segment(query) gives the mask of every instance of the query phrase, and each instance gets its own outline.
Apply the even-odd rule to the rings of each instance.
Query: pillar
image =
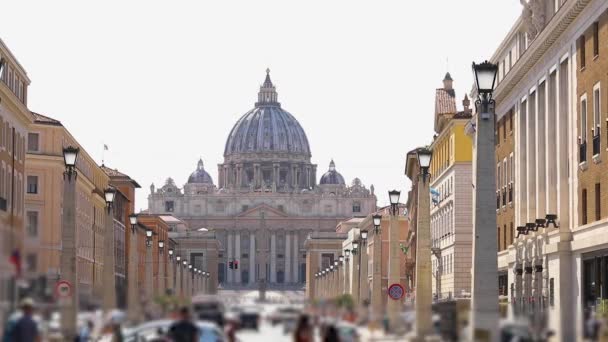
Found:
[[[291,271],[291,246],[290,242],[291,238],[291,233],[292,232],[288,231],[285,234],[285,269],[284,267],[285,273],[284,271],[285,276],[284,283],[287,284],[292,282]]]
[[[233,272],[234,271],[229,268],[229,263],[234,260],[232,259],[234,258],[233,249],[234,244],[233,243],[233,232],[229,231],[228,233],[227,231],[227,260],[226,264],[227,282],[228,284],[232,284],[234,281]]]
[[[297,283],[299,283],[299,273],[300,275],[299,268],[299,249],[298,232],[294,230],[293,236],[293,240],[294,240],[293,244],[294,254],[293,266],[292,270],[293,274],[292,278],[292,282]]]
[[[373,266],[372,275],[371,294],[372,320],[379,322],[383,319],[384,313],[383,305],[384,299],[382,293],[382,234],[374,234],[374,244],[372,249],[373,255]],[[360,296],[360,304],[364,300]],[[361,280],[361,285],[363,285],[363,280]]]
[[[60,308],[61,312],[61,330],[65,339],[71,341],[75,339],[77,333],[76,328],[77,312],[79,304],[78,299],[78,277],[76,261],[77,260],[76,247],[76,173],[66,173],[64,175],[62,228],[61,235],[62,249],[60,255],[60,260],[61,264],[60,269],[61,279],[70,283],[72,287],[72,295],[62,301]]]
[[[241,284],[242,280],[241,279],[241,270],[240,259],[242,254],[241,253],[241,235],[240,231],[236,231],[235,234],[235,257],[234,255],[235,260],[239,261],[239,268],[234,270],[235,277],[235,281],[237,284]]]
[[[369,295],[368,269],[368,254],[367,250],[368,250],[367,246],[362,246],[361,251],[361,258],[359,268],[360,266],[360,280],[358,288],[359,292],[358,299],[359,297],[359,303],[362,304],[367,300],[368,301],[370,300]]]
[[[430,216],[429,187],[428,180],[420,174],[418,177],[418,201],[417,224],[416,268],[415,306],[416,314],[416,322],[415,329],[417,337],[422,338],[432,333],[432,314],[431,310],[432,302],[431,248],[430,233]],[[492,284],[497,283],[494,280]],[[495,210],[491,213],[495,214]]]
[[[167,284],[166,273],[166,259],[165,250],[163,250],[161,255],[160,253],[159,255],[158,260],[158,269],[159,267],[158,275],[159,279],[158,284],[159,284],[158,293],[160,295],[165,295],[166,293]]]
[[[138,249],[136,227],[133,227],[131,235],[129,237],[129,248],[127,278],[128,293],[127,294],[128,305],[127,310],[127,318],[130,323],[138,323],[141,318],[139,296],[138,273]]]
[[[498,337],[498,328],[499,314],[497,297],[498,289],[496,285],[498,268],[497,263],[497,239],[495,203],[496,175],[494,120],[495,116],[494,109],[482,104],[477,117],[477,124],[475,144],[474,199],[473,270],[472,275],[471,306],[472,317],[471,330],[473,339],[483,341],[496,341]],[[531,198],[529,205],[533,205],[535,200]]]
[[[106,313],[116,308],[115,261],[115,243],[113,215],[113,209],[112,205],[109,205],[106,213],[104,237],[104,261],[103,276],[104,280],[103,293],[103,309]]]
[[[276,232],[272,230],[271,234],[270,253],[270,282],[274,284],[275,282],[276,284]],[[261,268],[265,268],[265,264],[261,264],[260,266]],[[265,270],[264,273],[265,275]]]
[[[255,235],[253,232],[250,235],[249,267],[249,284],[251,285],[255,284],[256,280],[255,258],[256,254]]]

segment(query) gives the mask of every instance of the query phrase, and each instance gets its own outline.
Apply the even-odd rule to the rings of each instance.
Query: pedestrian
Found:
[[[338,331],[334,325],[332,324],[331,324],[326,328],[325,333],[323,340],[323,342],[338,342],[340,341],[338,333]]]
[[[198,335],[199,335],[197,327],[191,322],[190,313],[188,307],[182,307],[179,313],[180,317],[179,321],[172,324],[169,329],[169,337],[175,342],[193,342],[198,341]]]
[[[308,315],[303,314],[300,317],[296,326],[294,336],[294,342],[312,342],[313,340],[312,326],[310,324]]]
[[[80,331],[77,340],[79,342],[87,342],[92,341],[92,334],[94,326],[93,322],[91,320],[87,320],[87,321]]]
[[[33,318],[33,314],[35,306],[34,301],[30,298],[24,298],[20,304],[22,314],[20,318],[17,320],[8,333],[8,341],[13,342],[39,342],[41,339],[37,324]]]

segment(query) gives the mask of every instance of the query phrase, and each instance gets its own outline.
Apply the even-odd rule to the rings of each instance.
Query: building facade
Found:
[[[433,152],[430,169],[432,177],[430,183],[432,195],[431,218],[432,279],[434,299],[447,299],[466,296],[470,293],[471,284],[472,240],[472,218],[470,214],[472,210],[472,141],[465,133],[465,127],[471,116],[470,104],[466,94],[463,103],[463,111],[457,111],[452,77],[447,73],[443,81],[443,88],[436,89],[435,108],[435,129],[436,135],[430,147]]]
[[[27,95],[30,82],[25,70],[0,38],[0,241],[0,321],[14,302],[16,293],[14,280],[17,273],[16,267],[9,262],[12,256],[22,255],[24,228],[25,166],[25,152],[27,129],[32,120],[31,114],[27,108]]]
[[[583,338],[584,324],[589,313],[597,308],[595,293],[585,298],[587,289],[598,290],[598,279],[592,279],[586,272],[594,267],[595,258],[592,251],[604,249],[601,205],[596,207],[592,203],[601,203],[601,181],[598,170],[601,166],[601,123],[594,109],[601,108],[601,78],[602,50],[599,42],[608,2],[593,0],[533,0],[523,3],[523,12],[490,60],[499,64],[498,83],[494,95],[498,123],[507,121],[507,135],[511,119],[513,130],[513,161],[511,166],[507,165],[507,176],[498,176],[502,202],[502,189],[512,178],[515,236],[512,244],[498,254],[498,265],[504,281],[508,283],[509,315],[527,318],[536,332],[546,328],[554,330],[559,340],[579,340]],[[510,223],[508,210],[503,211],[501,201],[499,221],[503,226]],[[508,150],[497,151],[497,160],[503,169]],[[595,107],[595,93],[600,103]]]
[[[63,189],[63,174],[65,170],[62,151],[65,146],[79,146],[79,144],[59,121],[37,113],[32,113],[34,121],[29,128],[26,161],[26,188],[25,205],[26,227],[24,252],[27,275],[33,277],[43,276],[46,281],[46,293],[52,294],[54,284],[59,278],[61,273],[60,266]],[[99,305],[103,287],[103,248],[106,214],[106,205],[104,197],[104,189],[108,187],[109,178],[81,146],[76,165],[78,175],[76,189],[77,266],[78,288],[81,307]]]
[[[260,279],[272,285],[301,284],[306,281],[306,259],[303,244],[308,234],[318,231],[333,231],[339,222],[352,216],[365,215],[375,211],[376,199],[372,187],[366,188],[357,177],[348,186],[343,177],[337,170],[333,161],[317,183],[317,166],[311,162],[311,151],[305,132],[293,115],[283,109],[278,101],[276,90],[268,74],[260,89],[255,107],[240,118],[231,131],[226,142],[223,163],[218,165],[219,176],[217,187],[201,160],[183,188],[179,188],[171,178],[158,190],[152,185],[149,197],[149,213],[154,214],[171,214],[184,221],[192,229],[207,228],[214,231],[221,245],[218,257],[218,278],[220,283],[242,286],[254,286]],[[229,271],[228,264],[235,261],[239,263],[239,272]]]

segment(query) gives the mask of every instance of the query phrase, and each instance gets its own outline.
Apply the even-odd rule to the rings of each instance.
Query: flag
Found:
[[[109,150],[108,147],[108,145],[104,144],[104,149],[105,151]]]
[[[433,203],[436,205],[439,203],[439,199],[440,193],[437,189],[431,188],[430,191]]]
[[[10,257],[9,262],[15,266],[16,273],[16,277],[20,277],[21,273],[21,260],[20,253],[18,249],[15,249],[12,253]]]

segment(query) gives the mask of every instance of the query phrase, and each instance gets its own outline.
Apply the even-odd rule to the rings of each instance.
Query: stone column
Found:
[[[319,297],[318,288],[320,278],[315,277],[315,274],[320,271],[318,264],[319,253],[309,250],[306,254],[306,275],[307,273],[306,289],[307,299],[318,299]]]
[[[293,233],[293,237],[294,243],[293,242],[294,256],[293,264],[292,273],[293,271],[292,278],[292,282],[297,283],[299,283],[299,251],[298,231],[294,231]]]
[[[431,310],[432,302],[432,286],[431,263],[430,219],[429,186],[428,181],[422,175],[418,175],[418,202],[417,225],[416,267],[416,277],[415,300],[416,320],[415,331],[417,337],[422,338],[432,333],[432,314]]]
[[[497,298],[498,294],[498,289],[496,285],[498,268],[497,263],[497,245],[496,214],[494,205],[496,184],[496,173],[494,123],[494,116],[493,109],[487,110],[480,108],[480,114],[477,118],[477,124],[475,144],[475,167],[474,178],[475,182],[474,197],[475,208],[474,215],[473,264],[471,297],[472,337],[477,340],[486,341],[494,341],[498,339],[498,327],[499,315]],[[488,119],[481,119],[484,115]],[[428,199],[428,191],[425,194]],[[531,212],[536,213],[535,208]]]
[[[379,323],[380,323],[384,315],[384,299],[382,293],[382,248],[382,238],[381,234],[374,234],[374,245],[372,249],[373,257],[372,283],[371,286],[371,299],[372,315],[371,319]],[[359,303],[363,304],[363,299],[360,294],[360,299]],[[363,278],[360,282],[363,283]]]
[[[130,323],[139,323],[141,318],[139,293],[138,276],[138,249],[136,227],[132,227],[132,232],[129,237],[128,274],[127,283],[128,289],[127,298],[128,296],[127,318]]]
[[[111,204],[107,209],[105,222],[104,243],[104,261],[103,276],[104,280],[103,293],[103,309],[106,313],[116,308],[116,292],[115,261],[115,239],[114,232],[113,209]]]
[[[252,231],[250,237],[250,241],[249,262],[249,284],[251,285],[255,284],[256,280],[255,258],[256,254],[255,235]]]
[[[63,197],[63,207],[62,228],[61,235],[62,249],[60,253],[60,271],[61,279],[70,282],[71,286],[72,295],[61,302],[60,308],[61,316],[61,330],[65,339],[69,341],[73,341],[77,333],[77,328],[76,324],[79,301],[77,262],[76,243],[76,173],[70,174],[64,172]]]
[[[291,271],[291,248],[290,243],[291,237],[291,233],[292,232],[288,231],[285,234],[285,259],[284,272],[285,276],[284,283],[287,284],[292,282]]]
[[[392,284],[400,284],[400,257],[401,251],[399,245],[399,230],[398,213],[390,214],[389,237],[389,249],[388,272],[388,287]],[[401,310],[401,300],[393,300],[387,297],[387,307],[390,324],[390,328],[393,332],[398,327],[400,319],[399,318],[399,314]],[[427,197],[428,193],[426,193]]]
[[[259,187],[260,183],[260,165],[259,163],[255,163],[253,164],[254,170],[254,181],[253,179],[254,188],[255,188]]]
[[[145,289],[146,301],[150,302],[152,300],[154,288],[153,283],[153,270],[152,245],[146,247],[145,270]]]
[[[360,272],[360,282],[358,287],[359,289],[359,303],[362,304],[365,300],[370,301],[369,294],[368,269],[368,254],[367,250],[368,250],[367,246],[363,246],[361,249]]]
[[[227,233],[227,259],[226,263],[227,283],[232,284],[234,281],[233,272],[234,270],[229,269],[229,263],[233,260],[234,256],[233,251],[233,232],[229,231]]]
[[[240,231],[236,231],[238,232],[235,232],[235,257],[234,255],[235,260],[239,261],[239,268],[234,270],[235,276],[235,282],[240,285],[242,281],[241,276],[241,269],[240,265],[241,253],[241,235]]]
[[[158,276],[159,279],[158,284],[158,294],[161,295],[165,295],[166,293],[167,282],[166,275],[166,260],[165,252],[163,249],[162,253],[163,254],[159,253],[158,260],[158,269],[159,267]]]
[[[270,256],[270,282],[274,284],[275,282],[276,284],[276,232],[272,230],[271,235]],[[260,265],[261,269],[263,266],[265,269],[265,265]]]

